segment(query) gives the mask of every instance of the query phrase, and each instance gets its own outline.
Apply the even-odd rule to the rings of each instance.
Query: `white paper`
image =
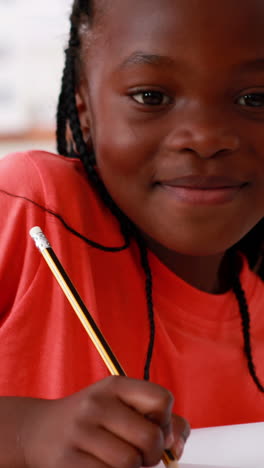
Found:
[[[217,427],[193,430],[186,444],[185,450],[179,468],[264,468],[264,423],[258,423]]]
[[[232,467],[211,465],[189,464],[183,463],[179,463],[179,468],[234,468]],[[151,467],[154,468],[165,468],[165,466],[163,462],[161,462],[155,467]]]
[[[210,465],[205,465],[189,464],[180,464],[179,468],[229,468],[227,467],[222,467],[224,466],[220,467],[218,464],[218,466],[214,465],[214,466],[212,465],[208,466]],[[231,468],[232,468],[234,467],[229,467]]]

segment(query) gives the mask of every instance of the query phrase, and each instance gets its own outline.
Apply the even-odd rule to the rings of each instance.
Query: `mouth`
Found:
[[[178,178],[159,181],[157,185],[164,190],[171,196],[182,202],[189,204],[199,205],[200,204],[221,204],[231,202],[237,195],[244,188],[248,185],[248,182],[229,177],[217,176],[197,176],[192,175]]]

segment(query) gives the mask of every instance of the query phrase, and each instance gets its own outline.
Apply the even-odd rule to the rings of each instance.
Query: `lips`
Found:
[[[186,176],[162,181],[157,184],[171,197],[175,199],[179,202],[191,205],[216,205],[232,202],[248,184],[248,183],[232,177],[220,176],[219,175],[211,176],[190,175]]]
[[[164,180],[158,183],[162,184],[160,185],[175,187],[185,187],[190,189],[194,189],[207,190],[214,189],[235,188],[241,187],[246,184],[246,182],[234,178],[222,176],[205,176],[189,175],[191,176],[186,176],[173,179]]]

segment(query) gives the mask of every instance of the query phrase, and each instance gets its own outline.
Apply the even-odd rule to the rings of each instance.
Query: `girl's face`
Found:
[[[157,243],[180,253],[195,255],[207,255],[223,252],[247,233],[264,215],[264,0],[116,0],[109,3],[106,14],[102,17],[92,44],[83,43],[83,62],[84,76],[80,91],[86,107],[81,116],[84,127],[89,126],[102,179],[116,203],[143,232]]]

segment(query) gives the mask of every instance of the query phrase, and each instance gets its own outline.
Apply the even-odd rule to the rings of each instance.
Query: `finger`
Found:
[[[83,432],[79,435],[78,446],[82,451],[82,452],[94,457],[102,463],[117,468],[131,468],[129,467],[140,468],[144,462],[141,452],[131,445],[103,428],[98,427],[98,428],[91,427],[89,431]]]
[[[180,437],[182,437],[185,443],[188,438],[191,430],[189,422],[184,418],[178,415],[173,414],[172,417],[172,425],[175,438]]]
[[[160,426],[147,419],[142,415],[127,405],[117,398],[111,397],[103,400],[94,398],[89,400],[90,408],[87,408],[87,418],[83,419],[79,426],[87,436],[86,442],[84,448],[88,450],[94,437],[91,433],[91,426],[93,431],[98,428],[103,428],[107,433],[115,435],[119,439],[133,447],[140,453],[145,465],[154,465],[158,463],[164,449],[164,438],[162,430]]]
[[[89,468],[87,467],[94,468],[115,468],[114,466],[104,462],[101,460],[90,454],[83,453],[82,451],[71,451],[60,463],[56,462],[51,468]]]
[[[190,434],[191,430],[190,425],[187,420],[180,416],[172,414],[172,426],[174,437],[174,441],[170,448],[172,448],[175,452],[178,459],[181,458],[182,454],[184,450],[185,444]]]
[[[164,388],[156,384],[120,376],[118,377],[111,377],[108,383],[106,378],[105,383],[109,385],[109,389],[122,401],[161,426],[165,427],[170,423],[172,410],[174,399],[172,394]]]
[[[173,444],[175,440],[174,437],[173,427],[172,422],[172,418],[169,423],[166,426],[162,427],[164,439],[164,444],[166,449],[169,449]]]

